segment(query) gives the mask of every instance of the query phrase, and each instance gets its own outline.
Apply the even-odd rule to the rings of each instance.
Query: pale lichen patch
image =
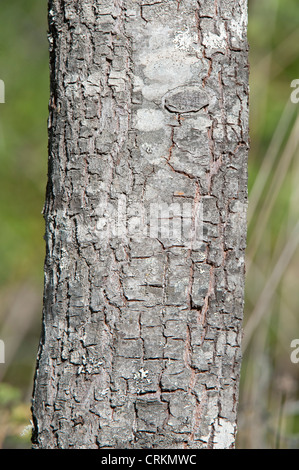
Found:
[[[235,425],[231,423],[231,422],[224,418],[219,418],[217,423],[214,428],[215,429],[213,442],[214,444],[213,448],[218,449],[227,449],[233,446],[235,438]]]

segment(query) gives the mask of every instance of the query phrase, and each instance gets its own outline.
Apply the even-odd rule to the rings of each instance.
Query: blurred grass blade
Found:
[[[299,219],[277,262],[269,278],[268,279],[252,313],[245,327],[243,342],[243,352],[245,351],[255,330],[261,321],[270,311],[269,306],[278,285],[281,280],[284,273],[297,248],[299,241]]]
[[[296,108],[289,99],[286,104],[283,112],[272,138],[271,142],[265,155],[253,186],[250,192],[250,203],[248,209],[247,221],[249,226],[251,222],[268,180],[271,175],[272,170],[280,150],[284,138],[288,130]]]
[[[255,224],[255,230],[248,245],[247,254],[248,258],[247,267],[247,273],[250,269],[250,266],[256,255],[258,249],[262,240],[273,208],[284,180],[290,167],[291,163],[299,144],[299,115],[295,122],[291,133],[276,169],[271,183]]]

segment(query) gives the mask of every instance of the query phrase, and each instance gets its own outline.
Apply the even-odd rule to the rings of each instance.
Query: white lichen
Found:
[[[24,428],[21,432],[20,435],[21,437],[25,437],[29,436],[32,432],[34,425],[33,427],[33,423],[31,419],[29,424],[26,426]]]
[[[83,355],[82,360],[82,364],[78,367],[77,374],[77,375],[84,374],[92,374],[99,373],[103,364],[103,362],[97,359],[92,357],[87,359],[85,355]]]
[[[235,426],[231,422],[224,418],[219,418],[219,419],[216,425],[215,423],[214,444],[214,449],[227,449],[231,447],[234,443],[235,439]]]
[[[183,31],[178,32],[173,40],[174,45],[175,43],[175,48],[179,49],[186,52],[197,51],[198,49],[198,38],[197,33],[193,32],[190,32],[189,28],[188,28]]]
[[[213,32],[204,33],[202,42],[205,47],[208,48],[215,50],[220,50],[220,51],[226,48],[227,36],[225,28],[225,26],[222,22],[219,26],[219,34],[211,33]]]
[[[149,132],[158,130],[164,127],[164,115],[161,110],[151,109],[141,109],[137,110],[135,127],[139,130],[145,132]]]
[[[141,379],[142,379],[146,378],[148,374],[148,370],[145,371],[142,367],[139,371]]]

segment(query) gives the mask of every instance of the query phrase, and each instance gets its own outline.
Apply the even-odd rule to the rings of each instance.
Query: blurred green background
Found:
[[[240,390],[238,448],[299,448],[299,364],[293,364],[290,359],[292,339],[299,338],[298,308],[299,240],[299,152],[298,147],[299,131],[298,104],[290,103],[291,81],[299,77],[299,0],[249,0],[249,32],[251,73],[250,80],[250,95],[251,149],[249,163],[249,195],[247,269],[242,372]],[[19,2],[2,0],[0,8],[0,77],[6,84],[6,103],[0,105],[0,339],[5,340],[6,364],[0,364],[0,448],[30,448],[30,402],[37,349],[40,335],[44,252],[44,225],[41,213],[44,203],[47,169],[47,126],[49,87],[47,28],[47,2],[38,0]]]

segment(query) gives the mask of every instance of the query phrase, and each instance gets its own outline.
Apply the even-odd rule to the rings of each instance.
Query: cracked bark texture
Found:
[[[235,442],[241,348],[246,230],[248,129],[247,0],[75,0],[49,0],[49,30],[51,85],[49,124],[49,174],[45,208],[46,248],[43,325],[37,363],[32,404],[33,448],[232,448]],[[193,205],[192,218],[196,217],[199,201],[203,202],[203,241],[199,249],[182,242],[170,243],[158,237],[111,237],[108,241],[98,238],[97,224],[104,208],[118,205],[120,195],[130,208],[136,203],[146,206],[159,201],[169,204],[188,202]]]

